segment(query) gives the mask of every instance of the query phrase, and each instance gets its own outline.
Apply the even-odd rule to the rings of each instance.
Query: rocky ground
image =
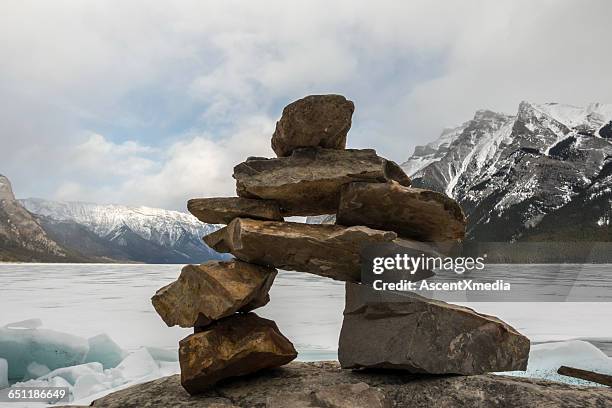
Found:
[[[167,377],[119,391],[94,401],[93,406],[102,408],[183,407],[208,407],[213,408],[246,407],[251,408],[262,407],[289,408],[312,407],[330,408],[425,407],[447,408],[466,407],[474,408],[509,407],[612,407],[612,389],[605,387],[580,387],[539,380],[494,375],[456,376],[429,376],[381,372],[364,372],[339,369],[338,362],[317,362],[309,363],[293,362],[284,367],[237,379],[225,381],[201,395],[191,396],[182,388],[178,375]]]

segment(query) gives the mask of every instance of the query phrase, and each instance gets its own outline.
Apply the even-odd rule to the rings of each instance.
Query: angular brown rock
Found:
[[[320,147],[334,149],[344,149],[346,144],[346,137],[351,125],[351,120],[354,109],[353,102],[340,95],[311,95],[293,102],[284,108],[281,119],[277,122],[275,131],[272,137],[271,146],[278,157],[289,156],[295,148],[308,147]]]
[[[215,323],[205,330],[190,335],[179,342],[179,359],[181,370],[181,382],[184,388],[191,394],[196,394],[202,392],[219,381],[228,378],[246,375],[268,368],[278,367],[288,363],[297,357],[297,353],[291,342],[281,334],[277,326],[273,321],[261,318],[253,313],[237,314]]]
[[[347,227],[325,224],[307,224],[290,222],[261,221],[237,218],[226,227],[204,237],[204,241],[212,248],[219,252],[225,253],[229,252],[243,261],[272,266],[280,269],[301,271],[345,281],[360,281],[361,277],[360,254],[362,247],[369,244],[392,242],[403,247],[413,246],[420,250],[422,244],[405,240],[396,240],[397,235],[393,232],[376,230],[361,226]]]
[[[415,373],[472,375],[492,372],[526,370],[530,344],[529,340],[510,326],[495,317],[477,313],[471,309],[425,298],[412,293],[401,294],[390,292],[377,291],[366,285],[346,283],[346,305],[339,343],[339,360],[343,368],[360,368],[364,367],[406,370]]]
[[[189,200],[187,205],[188,211],[201,221],[206,223],[217,224],[228,224],[232,220],[239,217],[257,219],[282,221],[283,217],[281,216],[278,204],[273,201],[267,200],[261,200],[238,197],[225,197],[221,198],[198,198]]]
[[[362,225],[377,229],[395,231],[399,236],[424,241],[440,242],[457,241],[465,237],[466,219],[460,206],[456,201],[441,193],[422,189],[403,186],[393,181],[387,183],[371,183],[357,182],[344,185],[341,191],[336,223],[345,226]]]
[[[210,261],[201,265],[188,265],[183,268],[179,277],[176,281],[158,290],[152,298],[153,306],[168,326],[178,325],[184,327],[205,326],[216,320],[229,316],[239,311],[244,312],[263,306],[269,302],[269,290],[277,273],[275,269],[233,260],[228,262],[216,261]]]
[[[373,149],[355,150],[337,150],[317,148],[296,149],[290,157],[272,159],[258,158],[250,158],[235,167],[233,176],[236,180],[237,194],[241,197],[274,200],[280,205],[282,215],[318,215],[335,213],[339,203],[341,186],[354,181],[379,182],[394,180],[405,186],[410,185],[410,179],[396,163],[377,156]]]

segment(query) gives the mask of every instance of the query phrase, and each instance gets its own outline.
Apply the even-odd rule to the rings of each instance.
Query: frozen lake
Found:
[[[150,346],[176,349],[178,341],[190,333],[189,329],[168,328],[154,311],[149,299],[157,289],[175,280],[181,269],[180,265],[50,264],[0,264],[0,281],[2,285],[0,300],[0,326],[11,322],[40,317],[44,327],[85,337],[106,333],[125,349],[134,350],[141,346]],[[335,359],[344,303],[344,287],[342,283],[308,274],[291,272],[280,272],[271,290],[271,302],[265,307],[256,311],[259,315],[275,320],[283,333],[294,342],[302,360]],[[508,322],[536,343],[580,338],[588,339],[609,354],[612,335],[612,302],[549,302],[537,303],[515,302],[503,303],[491,302],[465,303],[480,312],[495,315]]]
[[[188,329],[168,328],[154,310],[149,300],[157,289],[175,280],[181,269],[181,265],[51,264],[0,264],[0,280],[2,287],[0,294],[0,328],[9,323],[36,318],[41,319],[44,328],[87,338],[106,332],[125,352],[119,365],[104,369],[99,362],[58,369],[46,377],[40,374],[29,377],[35,379],[13,386],[67,386],[72,404],[83,405],[121,388],[180,372],[176,352],[179,340],[192,332]],[[461,302],[481,312],[499,316],[538,344],[531,347],[528,370],[508,374],[586,385],[584,381],[558,375],[556,371],[561,364],[607,373],[612,372],[612,360],[599,350],[612,354],[612,304],[607,302],[466,302]],[[301,360],[335,359],[344,303],[344,283],[303,273],[280,272],[271,291],[271,303],[256,311],[259,315],[275,320],[283,333],[295,344]],[[608,286],[609,280],[603,278],[596,267],[583,266],[581,283],[576,285],[576,268],[559,270],[559,279],[548,276],[541,284],[534,283],[530,276],[541,276],[553,273],[549,266],[524,266],[514,283],[525,288],[523,292],[554,299],[570,298],[578,289],[580,299],[589,287]],[[27,371],[29,360],[22,363],[14,354],[1,356],[9,360],[8,367],[20,367]],[[10,404],[15,407],[44,407],[44,403]],[[493,276],[504,278],[503,266],[494,266]],[[36,344],[43,351],[48,338]],[[598,300],[603,292],[592,290]],[[16,334],[20,329],[2,329]],[[167,349],[168,353],[151,347]],[[458,302],[462,296],[454,296]],[[73,378],[68,384],[65,378]]]

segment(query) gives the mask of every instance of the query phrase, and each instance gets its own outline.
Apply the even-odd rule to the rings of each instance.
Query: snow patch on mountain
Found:
[[[571,128],[589,127],[598,130],[608,121],[612,118],[612,104],[592,103],[585,107],[581,107],[570,105],[555,103],[545,103],[547,104],[536,105],[543,113],[549,116]]]
[[[32,213],[59,221],[72,221],[87,227],[98,236],[107,238],[113,234],[118,236],[122,228],[126,227],[144,239],[160,245],[172,247],[187,233],[196,236],[201,237],[217,230],[220,226],[203,223],[193,216],[182,212],[146,207],[132,207],[120,205],[107,205],[79,202],[60,202],[34,198],[20,200],[26,209]]]
[[[444,130],[439,138],[423,146],[416,146],[412,157],[401,165],[407,175],[411,176],[423,168],[432,163],[439,160],[464,129],[465,124],[455,128],[448,128]]]

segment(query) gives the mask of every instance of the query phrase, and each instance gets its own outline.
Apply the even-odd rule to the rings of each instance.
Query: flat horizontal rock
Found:
[[[225,227],[203,238],[206,244],[218,252],[231,253],[237,258],[247,262],[272,266],[280,269],[306,272],[343,281],[361,281],[360,252],[363,245],[387,242],[395,242],[404,246],[413,245],[417,246],[421,244],[395,240],[397,236],[394,232],[381,231],[359,226],[347,227],[325,224],[309,224],[289,222],[261,221],[238,218]]]
[[[190,199],[187,205],[188,211],[201,221],[206,223],[215,224],[227,224],[235,218],[247,218],[267,220],[275,220],[282,221],[283,217],[281,216],[278,204],[273,201],[267,200],[250,199],[239,197],[224,197],[222,198],[202,198]]]
[[[346,138],[351,125],[352,114],[355,108],[353,102],[340,95],[311,95],[296,101],[286,106],[283,110],[281,118],[277,123],[275,131],[272,137],[271,146],[278,157],[289,156],[295,148],[307,147],[320,147],[334,149],[344,149],[346,144]]]
[[[343,368],[371,368],[400,369],[415,373],[444,374],[462,374],[466,375],[526,369],[530,345],[529,340],[507,324],[495,317],[477,313],[471,309],[425,298],[412,293],[398,294],[391,292],[374,291],[370,286],[346,283],[346,303],[339,344],[339,360]]]
[[[204,326],[214,321],[231,315],[239,311],[245,312],[263,306],[269,302],[269,291],[277,272],[274,268],[251,264],[244,262],[232,260],[233,261],[210,261],[201,265],[188,265],[183,268],[179,277],[176,281],[158,290],[152,298],[153,306],[168,326],[178,325],[184,327]]]
[[[457,376],[428,376],[390,372],[369,372],[341,370],[337,362],[293,362],[283,367],[266,371],[256,375],[227,381],[206,391],[199,396],[191,396],[180,386],[180,377],[176,375],[141,384],[113,393],[95,401],[93,406],[99,408],[132,408],[151,407],[184,408],[319,407],[336,408],[371,408],[388,407],[435,408],[512,408],[516,407],[583,408],[612,406],[612,389],[605,387],[581,387],[535,379],[493,375]]]
[[[229,378],[242,376],[254,373],[267,368],[278,367],[288,363],[297,357],[297,353],[292,343],[281,334],[277,326],[273,321],[261,318],[252,312],[247,314],[237,314],[222,320],[181,340],[179,344],[179,359],[181,370],[181,382],[184,388],[191,394],[197,394],[204,391],[219,381]]]
[[[376,155],[373,149],[357,150],[339,150],[315,148],[296,149],[290,157],[277,158],[273,159],[251,158],[235,167],[233,176],[236,180],[237,192],[239,197],[274,200],[280,205],[282,214],[288,216],[297,216],[331,214],[336,212],[340,199],[340,189],[342,185],[355,181],[382,182],[394,180],[403,185],[410,186],[410,179],[397,164]]]
[[[466,219],[460,206],[456,201],[441,193],[417,188],[405,187],[395,182],[381,183],[372,183],[356,182],[347,184],[342,187],[337,215],[337,224],[349,226],[356,225],[364,225],[377,229],[395,231],[399,236],[424,241],[439,242],[458,241],[465,237]]]

